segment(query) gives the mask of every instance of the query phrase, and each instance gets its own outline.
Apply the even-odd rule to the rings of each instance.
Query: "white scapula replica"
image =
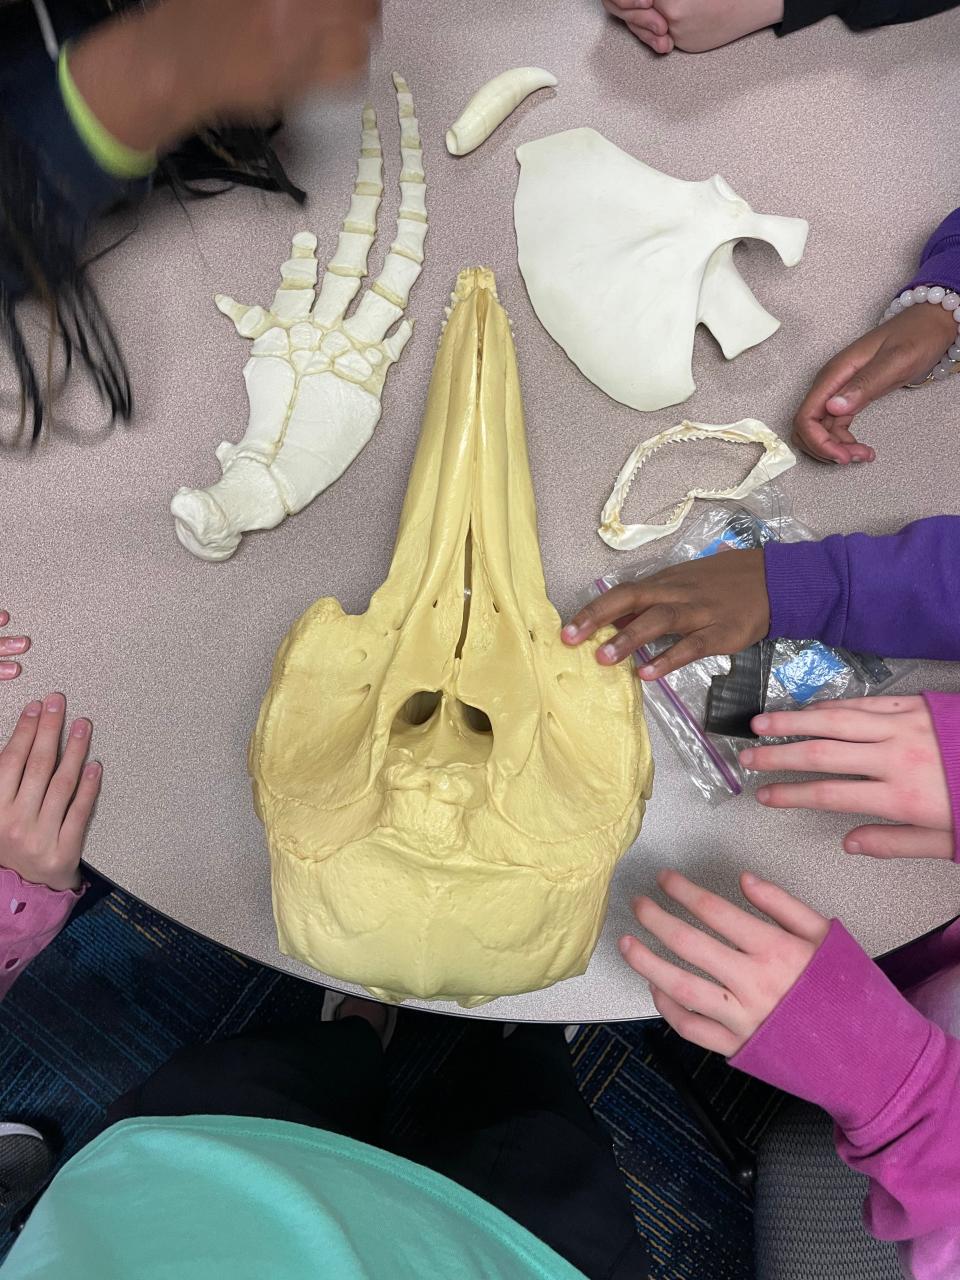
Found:
[[[784,441],[760,420],[746,419],[730,425],[715,425],[685,421],[643,442],[631,453],[618,476],[610,496],[603,509],[598,535],[613,549],[630,550],[677,531],[697,499],[740,500],[796,464],[796,457]],[[662,525],[637,524],[624,526],[621,518],[622,510],[636,476],[646,460],[662,446],[676,442],[693,442],[707,439],[739,444],[760,444],[765,452],[740,484],[728,490],[691,489],[681,500]]]
[[[500,74],[481,87],[470,99],[459,117],[446,133],[446,145],[450,155],[465,156],[480,146],[519,105],[529,95],[542,88],[557,86],[557,79],[551,73],[536,67],[517,67]]]
[[[696,326],[702,322],[712,331],[728,360],[766,339],[779,328],[779,322],[760,305],[733,265],[733,247],[740,239],[755,238],[770,242],[788,267],[800,262],[809,226],[801,219],[756,214],[719,175],[700,183],[677,180],[637,160],[591,129],[578,129],[525,144],[517,150],[521,171],[514,209],[520,268],[538,319],[582,372],[611,397],[639,410],[655,410],[684,401],[695,391],[691,362]]]
[[[290,259],[281,267],[281,281],[270,311],[218,295],[215,305],[234,321],[239,335],[255,340],[244,374],[249,400],[249,422],[239,444],[222,443],[216,451],[223,477],[206,489],[181,488],[171,503],[178,539],[193,554],[213,562],[230,558],[246,531],[271,528],[306,506],[341,475],[368,442],[380,418],[382,390],[390,366],[398,360],[412,333],[412,322],[403,318],[410,292],[422,269],[427,223],[422,150],[412,97],[404,79],[394,74],[401,131],[401,199],[397,235],[378,278],[369,286],[352,316],[344,318],[365,277],[383,191],[381,141],[373,108],[364,108],[361,155],[351,204],[318,294],[316,236],[305,231],[295,235]]]
[[[389,573],[362,615],[346,615],[336,599],[320,599],[293,625],[277,656],[248,756],[255,801],[268,838],[280,949],[339,979],[363,985],[381,999],[448,998],[469,1006],[502,995],[536,989],[585,971],[603,924],[613,867],[638,834],[654,773],[639,684],[627,667],[601,668],[590,645],[572,649],[561,640],[559,618],[545,591],[515,349],[490,270],[462,271],[437,356]]]

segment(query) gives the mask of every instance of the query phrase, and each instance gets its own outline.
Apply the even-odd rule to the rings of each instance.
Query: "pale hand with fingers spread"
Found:
[[[744,872],[740,888],[750,904],[770,918],[763,921],[671,870],[659,873],[658,884],[662,891],[718,939],[681,920],[645,896],[634,902],[638,922],[680,961],[708,975],[706,979],[660,956],[631,934],[621,939],[621,951],[630,966],[649,981],[657,1011],[680,1036],[702,1047],[729,1057],[739,1051],[800,978],[828,931],[830,921],[777,886]]]
[[[74,889],[80,886],[79,864],[84,838],[101,783],[101,767],[98,763],[85,764],[91,736],[91,723],[83,718],[74,721],[61,754],[59,745],[65,717],[65,701],[60,694],[51,694],[42,702],[32,702],[25,708],[12,735],[0,754],[0,865],[18,873],[26,881],[56,890]]]
[[[931,716],[922,696],[886,697],[825,702],[801,711],[771,713],[753,719],[756,733],[776,737],[806,737],[805,741],[751,748],[740,754],[742,764],[757,771],[797,771],[856,777],[771,785],[758,792],[760,802],[772,807],[816,809],[835,812],[868,813],[895,825],[870,824],[850,830],[844,840],[844,850],[883,858],[910,857],[951,858],[954,851],[953,823],[947,782]]]
[[[865,407],[888,393],[927,375],[957,336],[957,326],[951,314],[938,307],[920,305],[909,308],[875,328],[839,353],[822,368],[795,416],[792,439],[799,448],[815,459],[841,464],[871,462],[875,459],[874,449],[857,441],[850,428],[854,419]]]
[[[0,681],[14,679],[22,673],[20,663],[16,660],[30,648],[31,640],[25,636],[6,636],[0,638]],[[10,623],[10,616],[8,612],[0,609],[0,628],[4,628]]]
[[[291,257],[281,268],[282,281],[269,311],[219,295],[216,305],[233,320],[240,335],[255,340],[244,374],[250,406],[247,431],[238,445],[223,441],[216,451],[223,477],[205,490],[181,488],[171,503],[177,536],[187,549],[205,560],[222,561],[234,554],[245,532],[272,528],[305,507],[340,476],[369,441],[381,417],[381,398],[389,368],[398,360],[412,333],[412,324],[403,318],[411,288],[421,273],[427,225],[422,151],[412,98],[404,80],[395,76],[401,132],[401,199],[397,235],[379,275],[348,319],[345,313],[361,287],[376,232],[376,219],[383,191],[380,137],[373,108],[364,109],[361,154],[353,199],[339,238],[339,246],[317,294],[316,236],[305,231],[294,237]]]

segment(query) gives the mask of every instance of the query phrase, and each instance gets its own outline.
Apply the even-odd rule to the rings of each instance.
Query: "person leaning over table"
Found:
[[[668,870],[659,879],[665,894],[725,941],[714,940],[644,897],[634,904],[639,923],[679,958],[709,976],[702,979],[661,958],[634,936],[621,940],[626,961],[650,982],[658,1011],[685,1038],[728,1056],[733,1065],[825,1110],[836,1123],[837,1152],[851,1168],[870,1177],[864,1224],[878,1240],[898,1242],[905,1274],[913,1280],[953,1280],[960,1275],[960,919],[897,956],[899,989],[837,920],[830,921],[780,888],[746,873],[740,878],[744,897],[767,918],[762,921]],[[617,634],[596,651],[601,664],[620,663],[637,648],[669,635],[680,637],[638,675],[655,679],[701,656],[736,653],[765,636],[804,639],[890,656],[960,661],[960,517],[942,516],[916,522],[890,537],[851,536],[726,552],[672,567],[609,591],[576,615],[562,633],[566,644],[583,644],[603,625],[618,624]],[[960,693],[927,693],[821,703],[805,710],[760,715],[752,723],[757,734],[807,740],[745,749],[739,759],[752,770],[815,772],[825,779],[761,787],[756,796],[762,805],[875,815],[886,823],[857,826],[842,841],[847,854],[960,860]],[[943,915],[955,914],[960,888],[944,902]]]
[[[768,27],[774,27],[779,35],[786,35],[833,15],[839,16],[852,30],[863,30],[884,25],[916,21],[955,7],[956,0],[851,0],[840,5],[833,0],[670,0],[602,0],[604,8],[612,16],[622,21],[635,36],[656,53],[665,56],[676,49],[692,53],[712,50]]]
[[[50,379],[37,370],[48,362],[28,352],[16,308],[29,293],[44,303],[51,320],[47,343],[59,342],[85,365],[115,418],[132,414],[132,394],[122,354],[82,264],[86,233],[98,217],[122,203],[141,200],[161,178],[182,193],[195,193],[194,182],[207,178],[283,191],[302,201],[305,195],[287,178],[262,123],[313,86],[334,86],[363,70],[379,13],[379,0],[154,0],[0,0],[0,343],[8,346],[21,386],[21,422],[29,420],[34,439],[40,432]]]
[[[334,1008],[328,991],[320,1020],[301,1019],[296,1027],[185,1048],[109,1109],[101,1131],[63,1167],[35,1206],[1,1273],[7,1280],[315,1280],[649,1280],[650,1267],[610,1145],[578,1091],[562,1027],[524,1024],[505,1037],[502,1024],[474,1019],[430,1086],[419,1136],[388,1141],[383,1128],[386,1088],[385,1056],[395,1018],[385,1005],[349,996]]]

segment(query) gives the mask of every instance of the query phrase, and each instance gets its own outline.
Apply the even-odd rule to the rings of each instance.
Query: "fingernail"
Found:
[[[754,887],[760,883],[760,881],[758,877],[752,873],[748,872],[744,872],[742,878],[743,883],[748,886]]]
[[[625,956],[628,954],[632,940],[630,936],[624,936],[620,938],[618,945],[620,952]]]
[[[739,760],[742,765],[748,766],[754,762],[754,752],[748,748],[739,753]]]
[[[841,411],[845,411],[849,409],[850,405],[850,401],[846,396],[838,395],[831,398],[827,407],[832,404],[840,407]]]
[[[856,841],[850,841],[845,845],[847,853],[858,854],[862,853],[862,847],[860,843]]]
[[[39,701],[32,701],[24,708],[24,714],[29,717],[36,717],[40,715],[42,708],[42,703]]]
[[[575,624],[572,623],[565,626],[562,631],[562,634],[565,639],[573,639],[578,635],[579,629]]]
[[[857,464],[863,463],[865,460],[863,457],[855,456],[850,459],[852,463]]]
[[[91,727],[90,722],[85,719],[78,719],[73,724],[70,731],[70,735],[75,738],[81,738],[86,737],[89,732]]]
[[[28,649],[29,641],[24,637],[7,638],[3,643],[4,650],[9,653],[23,653]]]
[[[98,762],[91,762],[85,767],[84,774],[85,777],[91,780],[98,778],[102,772],[102,765]]]
[[[52,694],[45,699],[45,709],[50,713],[59,713],[64,709],[65,701],[62,695],[58,694]]]
[[[611,643],[601,646],[598,652],[598,656],[602,657],[609,660],[615,660],[617,656],[617,651],[616,646]]]
[[[763,804],[767,803],[770,797],[770,790],[767,788],[762,788],[757,791],[756,796],[759,803]]]
[[[763,715],[760,715],[753,718],[752,722],[752,726],[755,731],[762,732],[769,728],[769,718]]]
[[[647,665],[639,669],[639,674],[642,679],[653,679],[656,675],[656,666],[652,665]]]
[[[19,664],[15,662],[0,662],[0,678],[11,678],[15,677],[19,674],[21,669]]]

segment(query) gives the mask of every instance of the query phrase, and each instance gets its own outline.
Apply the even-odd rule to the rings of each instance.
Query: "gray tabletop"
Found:
[[[402,70],[415,93],[424,138],[431,220],[426,270],[412,297],[417,333],[388,385],[375,438],[338,483],[279,530],[248,538],[235,558],[221,566],[198,562],[177,544],[167,506],[176,487],[215,479],[214,445],[243,433],[247,408],[240,373],[249,348],[212,306],[215,291],[269,303],[291,233],[308,225],[329,257],[354,176],[358,102],[318,105],[294,120],[282,144],[292,173],[312,194],[307,210],[246,190],[183,209],[162,193],[137,214],[135,233],[97,265],[96,278],[129,357],[138,406],[133,427],[98,437],[101,409],[79,378],[59,405],[59,427],[36,455],[4,454],[2,603],[35,641],[22,680],[0,688],[0,718],[8,727],[26,697],[63,688],[72,712],[92,716],[106,783],[86,852],[90,864],[162,912],[246,955],[315,981],[322,976],[279,955],[272,921],[267,858],[245,771],[245,752],[276,649],[289,625],[313,599],[331,594],[359,612],[386,571],[446,299],[459,267],[491,265],[516,331],[547,581],[557,608],[566,613],[589,580],[619,560],[595,535],[598,511],[625,456],[637,441],[686,417],[719,423],[756,415],[782,433],[820,363],[869,326],[911,272],[924,238],[956,203],[956,88],[943,53],[960,36],[960,13],[855,38],[834,20],[783,41],[767,32],[715,54],[654,60],[592,0],[497,0],[474,6],[438,0],[390,0],[368,90],[384,122],[388,186],[374,268],[389,244],[396,207],[397,137],[389,70]],[[697,395],[683,407],[645,416],[610,401],[577,372],[536,321],[517,270],[512,214],[518,143],[577,125],[591,125],[648,163],[684,179],[720,173],[759,211],[807,217],[812,228],[804,262],[788,272],[766,245],[738,249],[741,271],[784,327],[772,339],[728,365],[703,330],[696,343]],[[616,872],[606,928],[587,974],[549,990],[494,1002],[471,1016],[558,1021],[625,1019],[654,1013],[646,987],[620,962],[615,939],[630,926],[629,898],[652,888],[658,868],[674,864],[719,892],[734,893],[741,867],[772,877],[824,912],[840,914],[873,954],[894,948],[958,913],[956,869],[924,862],[887,864],[844,856],[839,840],[852,821],[841,816],[763,811],[749,796],[711,809],[696,796],[657,727],[651,727],[658,777],[640,839]],[[888,531],[917,516],[958,509],[957,386],[894,394],[863,417],[863,436],[879,450],[876,465],[842,470],[803,461],[782,482],[798,517],[820,531]],[[443,150],[443,133],[473,88],[508,66],[533,63],[554,71],[561,85],[529,102],[477,153],[456,161]],[[720,461],[675,449],[650,464],[632,518],[697,482],[743,474],[742,455]],[[948,687],[954,674],[935,665],[918,668],[907,687]],[[99,233],[102,248],[133,223],[120,219]]]

